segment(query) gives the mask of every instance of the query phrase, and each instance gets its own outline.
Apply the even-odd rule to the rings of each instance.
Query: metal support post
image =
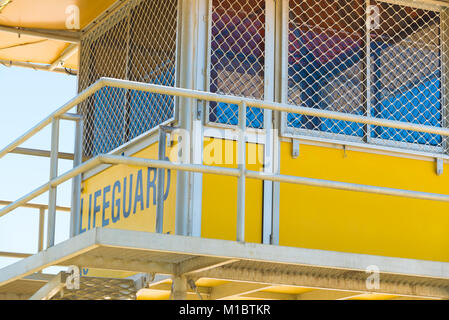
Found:
[[[44,241],[44,226],[45,214],[45,210],[44,208],[40,208],[39,211],[39,224],[38,243],[38,252],[39,252],[43,251]]]
[[[156,233],[163,233],[163,227],[164,205],[165,179],[165,168],[157,168],[157,199],[156,206],[157,204],[156,211]],[[159,131],[158,159],[162,161],[166,160],[166,139],[167,133],[175,129],[172,127],[160,126]]]
[[[195,35],[196,24],[195,21],[197,13],[196,1],[188,0],[181,1],[181,20],[182,30],[180,40],[180,88],[192,89],[194,84],[195,56],[196,52]],[[191,174],[187,172],[177,171],[176,202],[176,224],[175,231],[177,235],[189,235],[190,202],[189,198],[191,183],[190,185]],[[193,111],[194,100],[187,97],[182,97],[178,100],[180,105],[179,112],[179,127],[184,133],[182,138],[188,141],[182,141],[182,159],[184,163],[191,163],[191,142]]]
[[[55,240],[55,233],[56,213],[57,191],[57,186],[50,186],[49,189],[48,221],[47,224],[47,248],[54,246]],[[52,121],[51,147],[50,166],[50,181],[58,176],[58,160],[59,138],[59,130],[60,120],[57,118],[53,118]]]
[[[80,206],[81,188],[81,174],[75,177],[72,181],[72,190],[70,227],[70,237],[74,237],[79,233],[80,227],[80,214],[81,210]],[[73,166],[74,168],[79,166],[82,162],[82,153],[83,143],[82,139],[83,133],[83,121],[84,120],[80,119],[76,122],[75,133],[74,157]]]
[[[237,213],[237,241],[244,242],[245,238],[245,206],[246,172],[246,104],[243,100],[239,105],[239,128],[238,151],[238,167],[240,171],[240,177],[238,178]]]
[[[172,287],[172,299],[175,300],[187,300],[187,288],[188,290],[187,284],[187,280],[185,276],[174,276],[172,282],[173,280]]]

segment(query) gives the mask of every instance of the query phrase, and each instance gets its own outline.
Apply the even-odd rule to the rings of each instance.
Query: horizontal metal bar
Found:
[[[365,124],[388,127],[399,129],[415,131],[440,135],[449,136],[449,129],[390,120],[376,118],[333,111],[310,108],[259,100],[219,94],[194,90],[163,86],[123,80],[107,78],[102,78],[98,81],[104,85],[117,88],[129,89],[170,95],[197,99],[207,101],[212,101],[238,105],[239,103],[244,102],[250,107],[254,107],[278,111],[326,118],[360,123]]]
[[[53,71],[54,70],[58,67],[60,66],[62,67],[65,62],[66,61],[71,57],[79,50],[79,46],[76,44],[71,44],[63,53],[55,60],[53,62],[48,68],[49,71]]]
[[[1,217],[12,211],[17,208],[27,203],[37,197],[48,191],[51,187],[55,187],[76,176],[97,166],[101,164],[99,157],[96,157],[69,171],[62,175],[55,178],[49,182],[37,188],[33,191],[14,202],[4,208],[0,210],[0,217]]]
[[[61,41],[76,44],[80,44],[80,39],[76,35],[72,36],[66,35],[69,33],[68,31],[56,30],[53,31],[49,30],[33,29],[31,28],[15,27],[0,25],[0,31],[20,35],[44,38],[51,40]]]
[[[116,88],[120,88],[190,98],[207,101],[212,101],[233,104],[237,104],[244,102],[250,107],[254,107],[283,112],[294,113],[305,115],[359,123],[393,128],[435,134],[445,136],[449,136],[449,129],[390,120],[376,118],[333,111],[316,109],[272,102],[245,98],[227,95],[222,95],[208,92],[157,85],[110,78],[101,78],[75,97],[16,140],[0,151],[0,158],[10,152],[36,134],[50,123],[53,117],[59,117],[89,97],[102,88],[107,86]]]
[[[32,255],[32,254],[21,253],[11,252],[0,252],[0,257],[13,258],[26,258]]]
[[[39,209],[44,209],[44,210],[48,209],[48,205],[43,204],[27,203],[21,206],[22,207],[26,208]],[[61,212],[70,212],[71,210],[71,208],[69,207],[57,206],[56,209]],[[0,200],[0,205],[5,205],[3,206],[9,205],[13,203],[12,201],[8,201]]]
[[[174,163],[167,161],[156,160],[141,158],[126,157],[122,156],[110,155],[101,155],[99,157],[101,162],[107,164],[120,165],[127,165],[141,167],[149,167],[167,169],[179,170],[199,173],[212,174],[222,175],[236,177],[240,177],[240,171],[237,169],[217,167],[208,166],[202,165],[188,164]]]
[[[12,151],[9,153],[17,154],[35,156],[41,157],[45,157],[49,158],[50,156],[50,151],[46,150],[35,149],[27,148],[17,148]],[[58,158],[60,159],[69,160],[74,160],[74,154],[70,153],[59,152],[58,154]]]
[[[82,120],[82,115],[71,113],[65,113],[59,117],[59,119],[64,120],[73,121],[77,121]]]
[[[380,0],[379,2],[394,4],[405,6],[410,6],[420,8],[424,6],[426,7],[423,9],[428,9],[438,7],[442,8],[449,7],[449,3],[444,0],[391,0]],[[428,7],[430,8],[425,8]]]
[[[0,59],[0,64],[2,64],[7,67],[22,67],[31,69],[36,70],[44,71],[48,71],[65,74],[70,75],[77,75],[78,72],[76,70],[63,68],[56,68],[53,70],[49,70],[49,65],[32,63],[28,62],[23,62],[4,60]]]
[[[252,179],[265,180],[295,184],[327,188],[350,191],[378,194],[426,200],[449,202],[449,195],[440,194],[423,192],[383,187],[374,186],[359,184],[334,181],[320,179],[282,175],[272,175],[264,174],[254,171],[247,171],[246,177]]]
[[[104,85],[103,81],[100,80],[95,83],[83,91],[74,98],[58,109],[36,125],[14,141],[8,145],[0,151],[0,158],[1,158],[32,137],[37,133],[47,126],[51,122],[54,117],[59,117],[69,111],[77,105],[102,88]]]
[[[164,161],[112,155],[100,155],[92,159],[43,185],[35,190],[0,210],[0,218],[13,210],[26,204],[33,199],[49,190],[50,187],[55,187],[74,177],[102,164],[119,165],[127,165],[141,167],[148,167],[169,169],[210,174],[215,174],[236,177],[241,177],[241,171],[237,169],[217,167],[202,165],[173,163],[168,161]],[[395,196],[426,200],[449,202],[449,195],[382,187],[326,180],[284,175],[270,175],[262,172],[251,171],[247,171],[246,177],[252,179],[265,180],[288,183],[320,187],[343,190]]]

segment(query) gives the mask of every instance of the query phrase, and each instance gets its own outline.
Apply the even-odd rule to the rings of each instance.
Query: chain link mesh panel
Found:
[[[109,77],[161,85],[174,86],[176,77],[176,57],[178,0],[131,0],[83,38],[81,44],[79,87],[80,92],[102,77]],[[172,118],[174,110],[174,98],[169,96],[116,88],[103,88],[79,106],[79,111],[84,117],[84,156],[93,156],[111,151],[143,133]]]
[[[210,91],[215,93],[249,97],[264,100],[265,35],[265,0],[212,0],[212,20]],[[210,122],[228,125],[238,125],[238,106],[221,103],[210,103],[209,114],[208,118]],[[247,112],[247,127],[263,128],[263,113],[261,109],[248,107]]]
[[[343,0],[335,1],[289,0],[289,15],[288,92],[288,102],[295,105],[375,117],[438,127],[443,126],[442,75],[442,57],[440,12],[433,10],[374,0]],[[321,137],[378,143],[410,148],[427,149],[435,147],[442,148],[442,136],[374,126],[369,126],[352,122],[305,116],[297,114],[286,114],[287,132]]]
[[[370,59],[371,99],[370,114],[375,117],[384,119],[395,120],[438,127],[442,127],[442,97],[440,31],[440,16],[438,12],[373,1],[370,3],[377,8],[379,16],[379,25],[374,28],[370,34],[371,52]],[[396,142],[415,143],[423,145],[441,146],[442,136],[375,126],[371,128],[370,137]]]

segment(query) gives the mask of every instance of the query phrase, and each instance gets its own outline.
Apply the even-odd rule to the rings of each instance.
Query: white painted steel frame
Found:
[[[7,26],[0,25],[0,31],[17,35],[20,37],[20,35],[42,38],[59,41],[66,42],[74,44],[79,44],[80,40],[79,36],[81,35],[78,32],[74,31],[50,30],[39,29],[31,28],[15,27]]]
[[[179,23],[181,27],[181,32],[178,45],[179,49],[179,86],[183,88],[194,89],[196,75],[194,71],[195,70],[197,45],[195,41],[196,37],[197,15],[197,0],[179,0],[180,8],[180,18]],[[191,192],[191,182],[192,176],[189,172],[177,171],[176,196],[176,207],[175,234],[180,235],[188,235],[191,223],[192,211],[190,198]],[[178,127],[191,135],[193,122],[193,111],[195,107],[193,99],[187,96],[179,97],[178,123]],[[183,149],[183,159],[184,163],[191,163],[192,159],[192,137],[189,135],[188,148]],[[185,141],[181,142],[185,145]]]
[[[277,2],[274,0],[266,0],[265,7],[265,62],[264,81],[265,79],[264,94],[264,100],[269,101],[275,101],[276,96],[275,92],[276,88],[276,58],[277,52],[277,18]],[[274,164],[274,156],[276,153],[275,149],[276,145],[275,140],[279,136],[275,133],[278,127],[274,120],[276,117],[276,112],[271,110],[264,110],[264,129],[265,133],[264,146],[264,173],[271,174],[277,173]],[[272,230],[273,204],[275,203],[273,199],[273,182],[269,181],[263,181],[262,226],[262,243],[270,244]]]
[[[289,127],[287,118],[288,112],[281,112],[280,137],[298,139],[319,140],[343,145],[350,144],[362,144],[369,148],[373,148],[385,146],[398,149],[405,153],[412,153],[419,152],[434,153],[443,155],[447,150],[443,138],[443,147],[428,146],[420,144],[395,141],[371,137],[370,132],[371,124],[365,123],[368,129],[363,137],[359,137],[337,133],[324,132],[300,128]],[[438,12],[447,17],[447,11],[449,7],[449,3],[443,1],[433,0],[378,0],[376,1],[387,3],[433,11]],[[282,14],[281,22],[283,29],[282,37],[284,42],[282,43],[280,48],[283,58],[288,62],[289,43],[288,39],[289,21],[289,0],[279,0],[285,7],[286,13]],[[281,83],[277,82],[280,87],[286,86],[285,98],[282,102],[287,103],[288,89],[288,63],[282,63],[282,69],[283,77]],[[442,122],[446,121],[447,106],[444,102],[444,93],[447,89],[446,77],[446,73],[442,71]],[[366,114],[369,115],[370,105],[370,80],[368,75],[366,80],[367,94],[367,108]],[[367,54],[364,72],[368,72],[370,63],[369,54]],[[367,43],[365,46],[368,51],[370,50],[370,42],[369,33],[367,32],[366,39]],[[442,62],[447,62],[447,57],[442,53],[441,58]],[[440,46],[441,52],[444,52],[441,47],[445,44],[440,40]],[[370,18],[367,11],[365,20]],[[441,68],[445,69],[445,64],[442,63]],[[444,25],[440,20],[440,27]],[[368,5],[370,0],[365,0]]]
[[[412,130],[449,136],[449,129],[417,125],[395,121],[379,119],[336,112],[299,107],[278,103],[216,94],[194,90],[176,88],[114,79],[102,78],[29,131],[0,151],[0,157],[12,151],[18,146],[79,103],[105,86],[130,89],[171,95],[207,101],[217,101],[235,104],[241,104],[278,111],[284,111],[288,112],[293,110],[298,113],[311,114],[318,114],[322,117],[344,120],[350,119],[353,121],[368,124],[380,124],[384,126]],[[60,184],[104,163],[109,164],[120,164],[150,166],[191,172],[212,173],[241,177],[242,171],[238,170],[191,164],[176,164],[165,161],[158,161],[108,155],[103,155],[90,160],[60,176],[54,177],[49,182],[13,203],[0,211],[0,217],[49,190],[54,189]],[[449,195],[445,195],[355,184],[298,177],[247,171],[245,177],[256,179],[277,182],[295,183],[312,186],[318,186],[337,189],[408,197],[413,198],[449,202]],[[48,245],[52,244],[51,235],[54,231],[52,223],[48,231],[50,235]],[[56,148],[56,140],[54,136],[53,147]],[[240,198],[243,191],[241,187],[239,192]],[[58,154],[53,150],[53,158]],[[50,200],[50,207],[54,206]],[[244,140],[240,139],[240,145]],[[239,236],[241,240],[241,230]]]
[[[154,160],[142,158],[127,157],[110,155],[102,155],[94,158],[60,176],[56,177],[48,183],[43,185],[15,202],[0,210],[0,217],[23,205],[52,188],[56,188],[60,184],[73,178],[101,164],[119,165],[119,164],[131,166],[160,168],[222,175],[239,178],[239,182],[246,178],[272,181],[336,189],[341,190],[405,197],[417,199],[426,200],[449,202],[449,195],[421,192],[399,189],[372,186],[350,183],[332,181],[275,174],[269,175],[264,173],[253,171],[246,171],[241,167],[238,169],[215,167],[194,164],[172,163],[168,161]],[[240,182],[238,192],[239,205],[237,230],[238,230],[237,241],[244,241],[244,208],[244,183]],[[50,237],[54,232],[54,224],[48,227],[53,229],[48,231]]]
[[[270,284],[303,286],[308,284],[312,287],[367,292],[387,292],[402,295],[448,298],[449,294],[447,288],[437,283],[431,283],[438,279],[445,281],[449,279],[449,263],[329,251],[279,246],[200,238],[103,228],[96,228],[61,243],[38,254],[24,259],[2,269],[0,273],[0,286],[6,285],[50,266],[80,263],[90,267],[172,275],[177,276],[187,276],[193,269],[195,278],[210,277],[221,279]],[[349,276],[342,279],[331,277],[337,271],[365,273],[368,267],[374,265],[380,267],[381,289],[367,289],[365,280],[353,279]],[[128,251],[137,251],[142,255],[141,260],[125,261],[117,254]],[[167,262],[148,260],[147,254],[157,253],[176,258],[171,262]],[[315,274],[287,273],[291,266],[314,268]],[[116,255],[105,256],[99,259],[89,254],[95,250],[100,254],[103,248],[116,251]],[[240,262],[251,263],[251,270],[239,267]],[[395,282],[381,280],[392,276],[399,276]],[[269,270],[263,268],[267,263],[272,265]],[[418,284],[423,280],[428,281],[428,285]],[[237,263],[237,267],[233,267],[233,263]],[[199,262],[192,265],[192,261]],[[272,264],[276,265],[275,271]]]
[[[25,62],[21,62],[6,60],[0,59],[0,64],[6,67],[21,67],[36,70],[44,71],[48,71],[70,75],[76,76],[78,73],[78,71],[70,69],[64,68],[56,68],[52,70],[49,70],[50,65],[33,63]]]
[[[302,107],[280,103],[245,98],[227,95],[221,95],[208,92],[150,84],[118,79],[106,78],[100,78],[99,80],[83,91],[60,108],[55,111],[21,136],[0,150],[0,158],[11,152],[38,132],[51,123],[53,118],[59,117],[104,87],[110,87],[128,89],[184,97],[206,101],[212,101],[235,104],[245,101],[247,106],[261,108],[283,112],[293,112],[310,116],[322,117],[336,120],[340,120],[387,127],[440,135],[445,136],[449,136],[449,129],[424,125],[420,125],[396,121],[343,113],[339,112]]]

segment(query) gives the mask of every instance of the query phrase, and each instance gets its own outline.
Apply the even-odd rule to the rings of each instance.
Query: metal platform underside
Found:
[[[132,300],[136,299],[136,295],[139,288],[133,279],[122,279],[91,277],[82,277],[80,280],[80,288],[76,290],[70,290],[65,287],[65,282],[60,282],[60,288],[49,298],[52,300]],[[0,300],[22,300],[29,299],[57,276],[49,274],[36,273],[5,285],[0,288]]]
[[[76,266],[153,275],[153,281],[145,286],[144,295],[155,293],[165,294],[171,291],[171,276],[193,279],[197,287],[188,289],[188,299],[293,299],[318,298],[339,299],[351,297],[396,298],[428,298],[449,299],[449,263],[426,261],[277,246],[209,239],[112,229],[94,229],[59,244],[47,250],[19,261],[0,270],[0,298],[27,299],[51,281],[54,276],[39,274],[42,269],[52,266]],[[139,288],[132,279],[87,278],[82,276],[80,289],[73,291],[63,288],[53,299],[134,299]],[[367,288],[368,266],[376,266],[380,272],[380,285],[376,288]]]

